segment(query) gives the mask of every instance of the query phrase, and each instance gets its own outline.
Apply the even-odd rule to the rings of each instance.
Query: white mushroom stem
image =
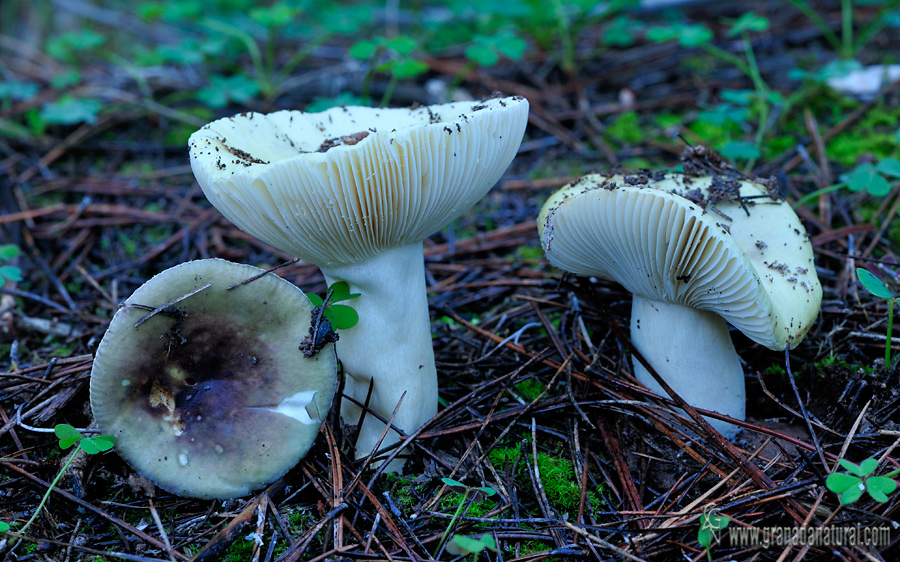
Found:
[[[631,342],[655,370],[685,401],[693,406],[718,412],[741,420],[745,418],[745,388],[742,367],[731,340],[726,322],[714,313],[647,299],[635,295],[633,301],[631,327]],[[645,368],[635,359],[634,368],[636,378],[649,389],[663,396],[668,396]],[[735,425],[708,418],[712,426],[729,439],[740,429]]]
[[[368,408],[389,420],[405,391],[402,404],[392,423],[407,434],[414,431],[436,414],[438,394],[424,271],[423,246],[421,242],[403,247],[391,249],[361,263],[336,267],[321,267],[327,282],[346,281],[352,292],[359,292],[361,296],[345,303],[355,308],[359,315],[359,323],[352,328],[339,331],[340,338],[336,345],[339,358],[347,375],[343,393],[364,404],[371,381],[374,385]],[[371,455],[386,426],[371,415],[367,415],[358,435],[356,453],[358,457]],[[345,399],[341,407],[341,415],[345,423],[357,424],[362,408]],[[396,443],[400,438],[395,431],[389,431],[380,448]],[[390,464],[388,470],[401,471],[403,461]]]

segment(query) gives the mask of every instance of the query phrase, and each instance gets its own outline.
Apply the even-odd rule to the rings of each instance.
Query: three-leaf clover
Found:
[[[115,437],[110,435],[100,435],[93,437],[84,437],[80,432],[70,425],[66,424],[60,424],[54,427],[54,432],[59,440],[59,446],[63,451],[80,442],[80,448],[88,454],[96,454],[110,450],[114,445],[115,441]]]
[[[361,293],[350,293],[349,285],[345,281],[340,281],[332,284],[329,289],[327,305],[323,299],[314,293],[305,293],[315,307],[319,307],[325,305],[324,311],[324,315],[334,329],[347,329],[356,325],[360,319],[355,309],[349,306],[335,303],[359,297]]]
[[[866,491],[873,500],[882,503],[888,502],[888,495],[894,492],[898,486],[897,482],[892,479],[900,470],[896,470],[883,476],[871,476],[879,464],[876,458],[867,458],[858,465],[844,459],[838,459],[839,464],[850,474],[836,472],[829,475],[826,480],[826,487],[831,491],[839,495],[842,506],[856,502]]]
[[[866,191],[871,195],[877,197],[884,197],[890,192],[891,186],[887,177],[900,178],[900,161],[893,158],[885,158],[876,165],[867,162],[859,165],[841,178],[852,192]]]
[[[79,449],[88,454],[96,454],[110,450],[114,445],[116,438],[111,435],[100,435],[92,437],[84,437],[80,432],[70,425],[66,424],[57,424],[54,429],[54,433],[58,439],[59,447],[64,450],[77,444],[75,453],[71,454],[59,472],[51,483],[31,517],[22,528],[15,533],[19,536],[23,535],[41,512],[51,493],[74,460]],[[0,532],[9,531],[11,527],[6,523],[0,521]]]
[[[730,522],[730,518],[724,515],[720,515],[712,511],[706,511],[700,517],[700,528],[698,532],[698,542],[702,547],[706,549],[707,558],[711,561],[711,556],[709,548],[715,538],[718,543],[718,532],[726,528]]]

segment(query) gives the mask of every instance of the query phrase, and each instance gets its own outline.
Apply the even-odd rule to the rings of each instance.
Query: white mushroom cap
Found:
[[[101,431],[116,436],[115,450],[140,473],[164,489],[183,496],[223,499],[245,495],[282,476],[308,452],[330,408],[336,385],[336,358],[331,348],[308,359],[297,347],[308,333],[313,306],[299,288],[271,274],[227,292],[226,288],[263,272],[257,268],[216,259],[191,261],[165,270],[142,285],[116,313],[96,353],[91,376],[91,404]],[[157,308],[207,285],[211,286],[175,304],[178,313],[160,311],[135,328],[136,323],[150,312],[143,307]]]
[[[282,111],[270,114],[247,113],[209,123],[191,136],[189,143],[192,168],[208,199],[237,226],[276,248],[326,268],[355,263],[390,249],[420,242],[470,208],[499,180],[518,150],[527,121],[528,103],[523,97],[507,97],[478,102],[463,102],[407,109],[340,107],[317,113]]]
[[[765,186],[751,181],[668,174],[657,179],[644,178],[650,186],[634,185],[623,176],[594,175],[589,175],[559,191],[544,205],[538,223],[542,242],[549,261],[556,266],[579,275],[610,277],[634,294],[647,299],[715,312],[756,342],[772,349],[796,346],[810,328],[819,311],[822,293],[813,262],[813,251],[804,228],[788,203],[771,198]],[[719,200],[705,209],[696,200],[707,198],[725,181],[733,181],[741,200]]]

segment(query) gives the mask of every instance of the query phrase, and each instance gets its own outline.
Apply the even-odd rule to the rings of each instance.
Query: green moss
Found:
[[[491,499],[483,499],[478,501],[473,502],[469,508],[465,513],[465,517],[487,518],[490,512],[497,508],[497,502]],[[450,492],[442,498],[440,504],[442,509],[450,513],[454,513],[458,506],[466,500],[464,495],[454,492]]]
[[[570,460],[552,455],[544,452],[537,452],[537,466],[540,473],[540,478],[547,498],[553,507],[559,511],[573,513],[577,512],[581,499],[581,490],[580,483],[576,477],[573,464]],[[503,470],[506,465],[514,462],[520,454],[520,446],[514,447],[498,447],[490,452],[488,458],[497,470]],[[528,480],[522,458],[518,465],[516,476],[519,483],[524,485]],[[588,501],[593,509],[598,509],[601,503],[599,496],[592,491],[587,491],[587,497]]]
[[[545,389],[545,385],[535,378],[530,378],[514,385],[514,388],[521,394],[523,398],[529,401],[535,400]]]
[[[521,260],[536,260],[541,259],[544,255],[543,250],[538,246],[521,246],[516,250],[515,255],[516,259]]]
[[[634,144],[642,142],[644,138],[637,113],[633,111],[627,111],[618,115],[613,122],[606,129],[606,133],[616,140],[626,144]]]
[[[879,160],[897,153],[900,143],[897,136],[897,128],[900,123],[900,109],[892,107],[888,109],[880,105],[869,110],[856,126],[844,133],[837,136],[827,143],[826,152],[829,158],[849,167],[855,164],[861,155],[870,154]]]
[[[222,559],[225,562],[245,562],[251,558],[254,545],[254,540],[246,540],[243,536],[233,541],[226,551]]]

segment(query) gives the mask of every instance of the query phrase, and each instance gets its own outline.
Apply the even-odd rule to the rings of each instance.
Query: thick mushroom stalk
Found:
[[[388,251],[360,263],[332,268],[322,268],[328,282],[347,281],[352,292],[361,293],[352,303],[361,318],[355,327],[341,331],[336,347],[346,375],[344,395],[365,404],[371,382],[373,390],[367,406],[387,420],[393,415],[393,425],[406,431],[414,431],[436,414],[438,390],[426,291],[422,243],[418,243]],[[374,452],[386,427],[372,415],[366,415],[358,435],[356,444],[357,454],[365,456]],[[347,423],[356,423],[361,417],[362,409],[351,400],[344,400],[340,414]],[[397,442],[398,434],[390,430],[383,443]],[[403,461],[388,465],[389,470],[400,470]],[[393,414],[398,403],[401,407]]]
[[[691,404],[743,420],[745,411],[743,371],[727,330],[726,321],[758,343],[776,351],[798,345],[818,315],[822,291],[814,269],[812,247],[800,221],[787,203],[770,195],[766,185],[754,182],[712,161],[687,158],[684,169],[700,173],[615,176],[589,175],[561,189],[545,203],[538,221],[542,245],[551,264],[581,276],[608,276],[634,294],[631,340],[644,358],[678,394]],[[638,361],[633,362],[637,379],[654,391],[666,395]],[[721,432],[731,438],[739,429],[735,425],[709,420]]]
[[[472,207],[500,178],[516,154],[527,125],[528,102],[521,96],[405,109],[342,107],[315,114],[284,110],[270,115],[246,114],[212,122],[190,137],[191,166],[207,198],[234,224],[272,246],[320,266],[328,281],[345,280],[360,297],[349,304],[359,312],[359,324],[341,332],[337,350],[348,374],[344,394],[363,404],[371,381],[373,389],[369,408],[384,419],[390,419],[401,396],[406,395],[393,423],[404,433],[412,433],[437,412],[437,382],[429,327],[422,241]],[[356,456],[370,455],[386,426],[368,414],[360,431]],[[342,407],[343,422],[354,425],[360,419],[360,408],[346,400]],[[397,443],[398,433],[388,431],[381,448]],[[399,471],[402,461],[389,467]]]
[[[721,413],[740,420],[745,418],[746,398],[743,370],[729,334],[727,325],[723,318],[715,313],[648,299],[633,295],[631,333],[632,343],[657,372],[685,401],[693,406]],[[649,389],[662,396],[667,394],[639,361],[635,360],[633,366],[635,377]],[[718,420],[706,418],[724,436],[731,437],[737,432],[737,426]]]

